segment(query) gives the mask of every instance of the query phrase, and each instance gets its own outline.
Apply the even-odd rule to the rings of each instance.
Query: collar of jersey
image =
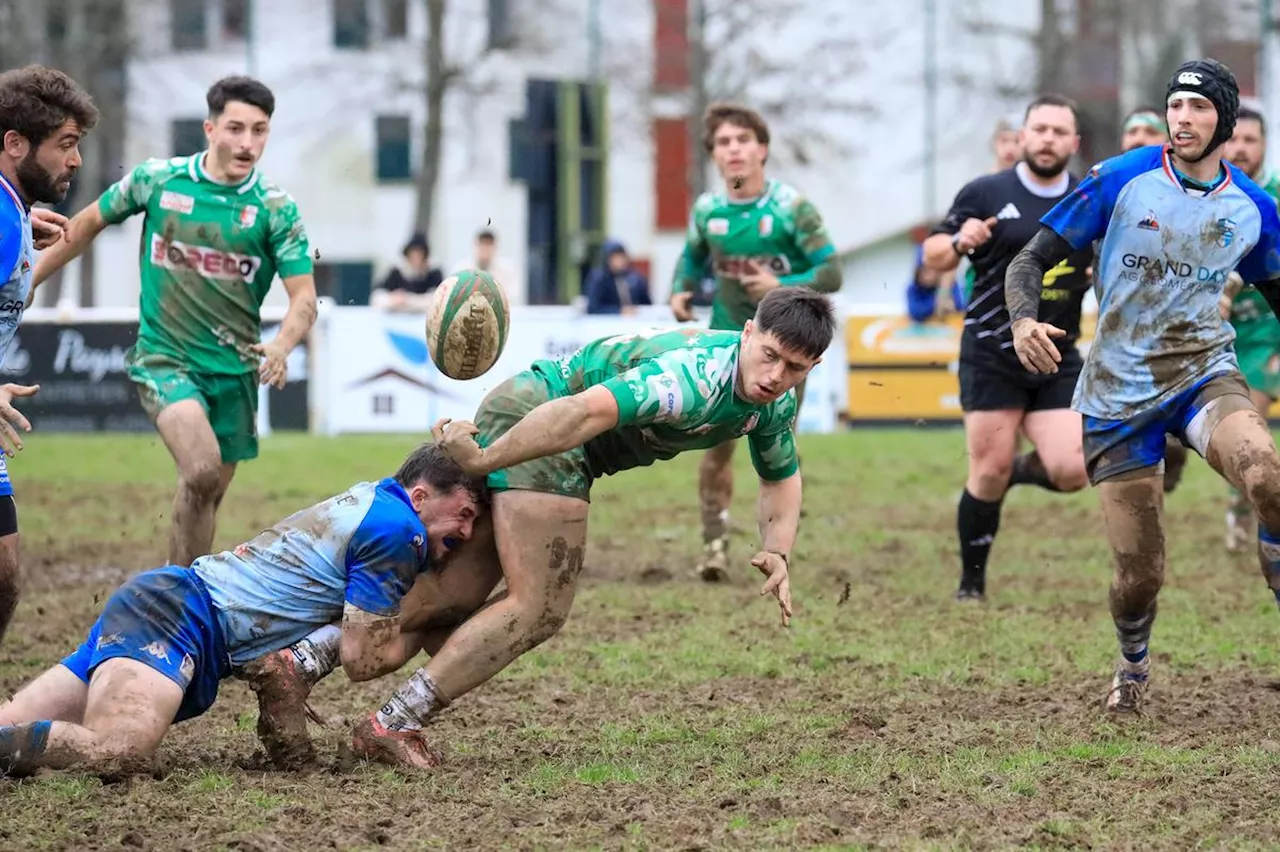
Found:
[[[760,195],[755,198],[739,200],[729,197],[727,193],[725,195],[726,202],[730,205],[741,206],[755,206],[759,207],[764,206],[771,197],[777,183],[775,179],[766,179],[764,187]]]
[[[239,185],[229,185],[218,182],[208,175],[202,164],[203,160],[209,154],[207,150],[189,158],[188,165],[188,173],[193,181],[208,183],[215,186],[233,190],[239,194],[244,194],[255,186],[260,176],[259,169],[255,166],[248,177]]]
[[[2,174],[0,174],[0,184],[12,200],[19,211],[20,215],[25,216],[28,214],[30,208],[16,191],[7,178]]]
[[[1172,151],[1171,146],[1166,146],[1162,151],[1161,156],[1164,173],[1178,189],[1184,193],[1188,192],[1172,163]],[[1202,197],[1206,197],[1219,193],[1232,183],[1231,168],[1221,168],[1224,175],[1216,185],[1206,191]]]

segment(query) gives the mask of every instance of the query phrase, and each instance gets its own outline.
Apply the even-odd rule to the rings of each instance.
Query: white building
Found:
[[[324,274],[382,277],[409,235],[415,198],[411,176],[422,147],[425,3],[404,0],[157,0],[134,20],[141,47],[129,70],[128,162],[173,154],[175,145],[200,135],[205,89],[222,74],[252,73],[274,88],[278,106],[262,170],[297,198]],[[655,7],[670,0],[450,0],[445,49],[461,73],[447,100],[443,166],[431,239],[434,262],[447,268],[467,256],[476,231],[489,224],[498,234],[500,253],[526,269],[527,201],[524,185],[509,178],[509,123],[525,110],[525,81],[532,77],[586,79],[592,67],[591,2],[602,17],[599,68],[611,80],[608,232],[649,263],[655,299],[663,299],[684,235],[655,227],[655,181],[664,175],[654,161],[652,118],[683,110],[677,98],[652,94]],[[959,186],[988,167],[990,131],[997,117],[1017,107],[984,81],[1007,78],[1012,68],[1030,67],[1030,42],[1014,37],[955,38],[970,2],[939,2],[936,100],[938,127],[933,193],[926,187],[924,0],[810,0],[813,14],[797,15],[783,30],[755,34],[775,54],[796,62],[796,98],[804,99],[805,64],[818,62],[825,28],[846,26],[863,41],[864,69],[844,86],[868,110],[858,118],[823,117],[825,128],[848,143],[845,152],[796,165],[779,149],[770,162],[771,173],[804,189],[819,206],[842,253],[879,241],[941,213]],[[99,304],[136,305],[139,220],[101,235],[96,259]],[[848,268],[844,297],[864,302],[898,302],[909,269],[879,263],[865,274]],[[488,50],[491,9],[510,17],[499,30],[538,34],[518,50]],[[1040,4],[1034,0],[1009,0],[999,5],[1003,23],[1034,28]],[[525,301],[524,286],[507,284],[514,303]],[[278,286],[270,301],[285,301]]]

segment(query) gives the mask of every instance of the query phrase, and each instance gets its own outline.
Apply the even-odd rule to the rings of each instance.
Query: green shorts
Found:
[[[1280,351],[1270,344],[1256,344],[1242,343],[1237,340],[1235,347],[1239,367],[1250,389],[1261,391],[1273,400],[1280,398]]]
[[[195,372],[168,356],[156,354],[139,356],[131,349],[126,359],[128,377],[137,384],[141,404],[153,421],[163,409],[181,400],[196,399],[204,409],[218,442],[223,463],[235,463],[256,458],[258,454],[257,422],[258,394],[256,374],[252,372],[234,375]]]
[[[487,484],[491,491],[512,490],[527,490],[560,495],[588,501],[592,481],[585,450],[579,447],[564,453],[532,460],[489,474]],[[550,389],[537,373],[527,370],[505,381],[493,389],[479,406],[475,420],[478,431],[476,441],[482,447],[489,446],[509,430],[523,417],[539,405],[553,398]]]

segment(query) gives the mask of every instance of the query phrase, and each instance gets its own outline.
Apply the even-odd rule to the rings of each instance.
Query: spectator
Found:
[[[940,272],[923,265],[923,247],[918,244],[915,255],[914,273],[907,287],[907,305],[909,317],[916,322],[926,322],[937,316],[944,316],[951,312],[947,307],[945,301],[940,307],[938,300],[939,290],[945,288],[950,291],[952,305],[956,312],[964,312],[966,300],[964,291],[954,271]]]
[[[404,312],[426,312],[430,304],[433,291],[442,283],[443,277],[441,270],[430,265],[429,245],[424,235],[416,232],[403,249],[404,265],[393,268],[372,295],[371,305],[384,310]]]
[[[518,284],[515,268],[511,261],[497,254],[496,235],[492,230],[486,229],[479,232],[475,241],[473,258],[456,263],[453,274],[469,269],[474,269],[488,272],[500,284],[509,291]]]
[[[589,272],[583,288],[587,301],[587,314],[634,314],[637,305],[652,305],[648,280],[633,267],[623,244],[616,241],[608,241],[602,246],[603,263]]]

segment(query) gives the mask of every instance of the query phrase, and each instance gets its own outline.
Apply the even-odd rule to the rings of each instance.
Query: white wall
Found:
[[[134,21],[144,47],[130,70],[130,130],[125,149],[130,162],[169,154],[170,121],[203,116],[205,88],[220,75],[250,71],[274,88],[279,104],[262,170],[298,200],[320,260],[371,260],[379,275],[396,259],[410,229],[414,199],[412,187],[378,185],[374,180],[374,116],[401,112],[421,121],[423,5],[411,3],[410,38],[399,43],[381,42],[370,52],[333,49],[329,0],[273,0],[254,3],[256,41],[250,54],[242,43],[197,53],[170,53],[165,4],[149,6],[151,18]],[[988,167],[990,130],[996,118],[1016,106],[994,94],[996,84],[1029,62],[1030,46],[1015,39],[961,37],[960,17],[972,11],[967,0],[940,3],[938,209],[924,210],[923,0],[811,0],[816,14],[789,23],[784,32],[763,34],[772,53],[803,68],[829,19],[816,11],[838,12],[862,41],[865,69],[845,84],[850,96],[873,107],[866,117],[821,116],[824,128],[846,140],[844,154],[827,153],[805,166],[790,162],[780,153],[770,161],[771,173],[798,186],[818,204],[840,250],[865,245],[942,212],[959,186]],[[512,3],[530,17],[520,25],[545,46],[481,57],[486,0],[453,0],[447,41],[451,59],[466,67],[477,94],[453,93],[448,100],[444,164],[431,240],[435,262],[447,266],[467,255],[475,232],[488,223],[499,233],[500,249],[523,273],[525,267],[526,201],[523,186],[508,180],[507,121],[524,110],[524,81],[533,75],[585,77],[588,70],[587,0],[559,0],[535,7]],[[650,115],[662,106],[648,94],[653,24],[651,2],[604,0],[603,67],[611,85],[610,128],[609,232],[652,263],[655,297],[664,299],[683,235],[655,232]],[[98,258],[99,299],[104,306],[137,304],[137,220],[100,236]],[[1008,0],[999,6],[1002,23],[1034,27],[1039,4],[1033,0]],[[907,275],[854,270],[849,280],[898,281]],[[524,301],[523,287],[509,287],[514,302]],[[284,297],[278,286],[268,301],[280,305]]]

